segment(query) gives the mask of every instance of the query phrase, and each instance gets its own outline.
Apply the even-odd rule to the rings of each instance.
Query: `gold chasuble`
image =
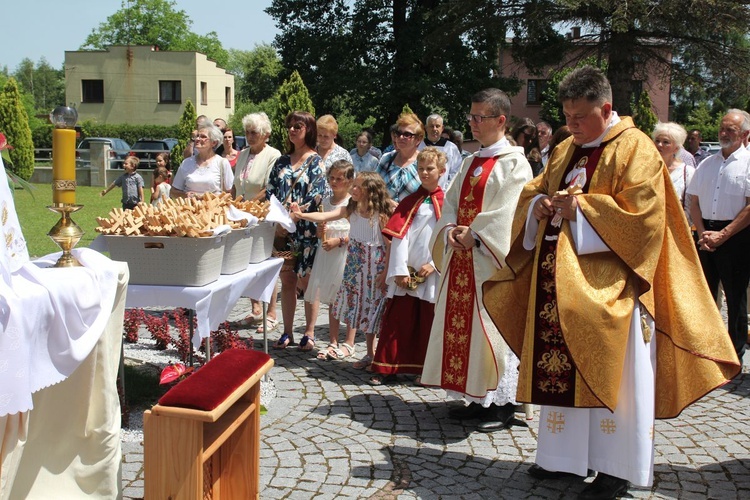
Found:
[[[635,128],[631,118],[625,117],[610,129],[599,148],[584,148],[574,145],[571,137],[555,148],[543,173],[526,185],[519,200],[512,228],[512,245],[504,267],[483,285],[483,301],[491,318],[520,361],[517,401],[567,407],[616,409],[631,319],[636,299],[655,320],[656,333],[644,328],[643,342],[656,341],[656,418],[675,417],[688,405],[735,376],[741,368],[717,307],[708,290],[689,229],[668,174],[650,138]],[[582,189],[577,196],[579,210],[610,251],[577,255],[569,220],[554,228],[551,218],[540,221],[534,250],[524,250],[523,243],[529,207],[538,194],[550,195],[575,183]]]

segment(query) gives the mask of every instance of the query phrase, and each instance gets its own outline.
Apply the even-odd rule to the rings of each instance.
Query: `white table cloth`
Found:
[[[247,297],[269,303],[284,259],[272,258],[258,264],[250,264],[246,270],[230,275],[221,275],[217,281],[200,287],[166,286],[129,284],[126,304],[127,308],[164,306],[165,307],[183,307],[196,310],[197,327],[192,340],[195,347],[199,347],[202,339],[209,337],[211,331],[216,329],[228,316],[241,296]]]

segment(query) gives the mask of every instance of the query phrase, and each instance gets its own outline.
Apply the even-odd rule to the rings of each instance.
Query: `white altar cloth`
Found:
[[[241,296],[247,297],[264,302],[270,301],[284,259],[272,258],[257,264],[250,264],[246,270],[230,275],[223,275],[216,281],[200,287],[145,285],[130,284],[127,291],[126,308],[168,306],[194,309],[196,313],[197,327],[192,340],[195,347],[199,347],[202,339],[209,337],[212,330],[216,330],[221,323],[226,320],[229,314]]]

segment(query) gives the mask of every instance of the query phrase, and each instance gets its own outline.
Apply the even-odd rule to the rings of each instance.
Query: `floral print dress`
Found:
[[[333,306],[335,317],[346,323],[349,328],[355,328],[366,333],[378,333],[386,296],[383,290],[376,286],[376,276],[385,269],[385,245],[379,223],[379,213],[369,218],[362,217],[356,211],[350,215],[349,243],[343,279]]]
[[[322,168],[322,161],[320,155],[314,154],[307,158],[302,166],[296,172],[292,169],[290,155],[283,155],[278,158],[270,173],[266,194],[268,200],[273,194],[287,208],[295,201],[303,213],[317,212],[327,188],[327,183]],[[316,223],[301,220],[296,223],[296,232],[290,234],[287,240],[287,247],[283,250],[291,250],[297,254],[297,259],[294,270],[299,276],[304,277],[311,271],[316,251],[318,240],[316,236]]]

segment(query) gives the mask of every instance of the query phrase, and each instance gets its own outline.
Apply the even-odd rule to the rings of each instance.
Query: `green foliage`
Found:
[[[403,114],[414,113],[412,109],[410,107],[408,103],[407,103],[402,107],[401,114]]]
[[[276,51],[270,44],[259,44],[252,51],[229,50],[229,63],[227,69],[236,76],[236,100],[240,101],[260,103],[273,97],[281,82],[281,74],[284,69]]]
[[[648,135],[651,135],[658,120],[658,118],[654,112],[652,106],[652,102],[648,92],[643,91],[633,106],[633,119],[636,127]]]
[[[173,148],[170,154],[170,167],[175,173],[183,160],[183,152],[187,146],[196,125],[197,113],[191,100],[187,99],[185,105],[182,115],[177,125],[177,134],[178,142]]]
[[[363,128],[371,128],[375,123],[375,117],[368,117],[363,123],[359,123],[353,116],[346,112],[335,115],[339,128],[338,132],[342,139],[345,149],[349,150],[355,147],[356,139],[357,135],[361,132]]]
[[[34,147],[27,113],[21,102],[21,95],[15,79],[9,78],[0,94],[0,132],[4,133],[9,144],[13,147],[8,154],[10,161],[9,170],[24,180],[28,180],[34,172]]]
[[[277,94],[278,98],[275,109],[272,115],[269,115],[272,125],[271,145],[282,151],[288,150],[287,142],[288,138],[288,132],[284,124],[286,116],[293,111],[306,111],[315,116],[315,109],[307,88],[298,72],[294,71],[292,74],[280,87]]]
[[[688,131],[696,128],[700,130],[704,141],[718,141],[718,130],[722,115],[725,114],[723,110],[717,114],[713,114],[707,102],[703,101],[693,108],[693,110],[689,113],[685,127]]]
[[[65,103],[65,77],[63,69],[55,69],[42,57],[36,65],[30,59],[25,58],[21,62],[13,74],[22,92],[30,96],[33,103],[32,111],[31,116],[35,114],[46,114],[56,107]]]
[[[234,130],[236,136],[243,134],[243,130],[242,119],[249,114],[259,112],[265,112],[269,117],[269,118],[273,116],[275,111],[278,106],[278,97],[276,96],[258,103],[252,102],[238,102],[235,107],[235,112],[228,121],[228,126]]]
[[[205,36],[197,35],[191,31],[192,21],[183,10],[176,10],[177,2],[168,0],[131,0],[119,10],[109,17],[87,36],[80,49],[105,49],[112,45],[156,45],[162,50],[182,50],[202,52],[223,67],[228,63],[228,54],[221,45],[215,32],[211,32]]]

